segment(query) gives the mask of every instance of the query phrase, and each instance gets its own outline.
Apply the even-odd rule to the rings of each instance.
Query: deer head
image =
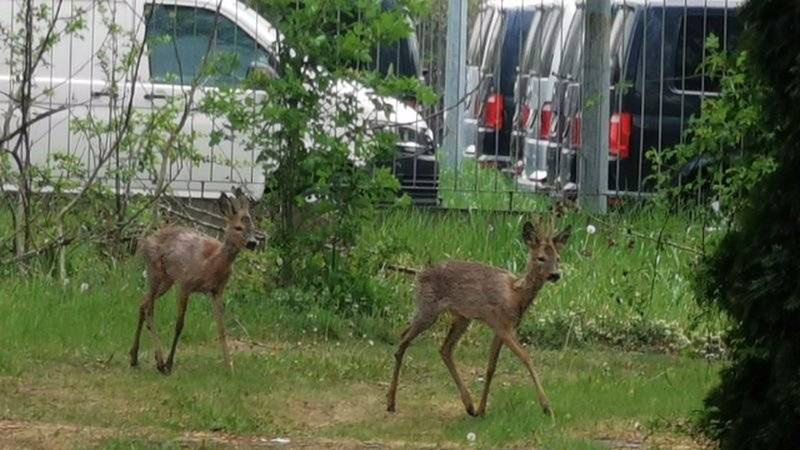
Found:
[[[557,282],[560,278],[560,270],[559,265],[560,259],[559,255],[560,251],[571,235],[571,226],[569,226],[554,236],[540,224],[535,226],[528,220],[523,226],[522,238],[527,247],[529,252],[529,270],[533,271],[537,278],[553,282]]]
[[[224,236],[224,242],[232,246],[238,250],[245,248],[251,250],[255,249],[258,243],[252,218],[250,214],[250,208],[251,202],[241,189],[237,188],[234,191],[234,197],[230,197],[223,192],[218,201],[218,205],[221,212],[225,218],[226,224]]]

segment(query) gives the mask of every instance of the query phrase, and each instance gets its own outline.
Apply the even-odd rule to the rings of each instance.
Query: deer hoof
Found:
[[[543,413],[552,418],[555,418],[554,413],[551,407],[547,404],[543,405],[542,404]]]
[[[392,403],[387,406],[387,412],[394,413],[396,412],[396,409],[394,404]]]
[[[475,411],[473,405],[468,405],[466,408],[466,410],[467,414],[473,417],[477,417],[478,415]]]
[[[167,364],[159,363],[157,365],[157,370],[164,375],[169,375],[171,372],[171,364]]]

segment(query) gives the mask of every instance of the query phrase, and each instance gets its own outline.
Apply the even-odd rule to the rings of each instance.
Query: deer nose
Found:
[[[552,282],[556,282],[559,281],[560,277],[560,273],[559,273],[555,272],[557,273],[552,273],[548,276],[548,280]]]
[[[258,243],[258,241],[254,239],[249,239],[246,243],[245,245],[248,250],[253,250],[257,247]]]

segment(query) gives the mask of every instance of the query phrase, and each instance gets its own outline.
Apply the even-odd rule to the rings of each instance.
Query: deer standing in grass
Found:
[[[394,412],[397,386],[404,353],[414,338],[434,324],[439,315],[445,311],[450,312],[453,318],[449,331],[440,350],[441,356],[460,392],[461,399],[469,415],[481,415],[485,413],[489,390],[501,348],[504,344],[520,359],[527,369],[537,390],[539,404],[547,415],[553,415],[550,405],[530,356],[518,340],[516,331],[524,314],[532,304],[539,291],[547,281],[554,282],[560,280],[559,261],[559,252],[570,236],[571,227],[554,236],[549,226],[547,230],[540,224],[536,227],[530,222],[526,222],[523,227],[522,238],[528,249],[527,270],[521,277],[502,269],[474,262],[448,261],[429,267],[417,275],[417,309],[409,327],[404,331],[395,356],[396,361],[391,384],[388,393],[388,412]],[[481,402],[476,412],[470,395],[460,377],[453,360],[453,348],[466,331],[472,320],[478,320],[488,325],[494,332]]]
[[[237,187],[234,199],[222,193],[217,204],[225,218],[226,224],[222,242],[193,230],[173,225],[169,225],[140,241],[138,249],[146,261],[149,290],[142,300],[134,342],[130,352],[130,362],[132,367],[138,366],[138,355],[142,326],[146,322],[148,330],[156,346],[155,357],[157,369],[166,375],[171,372],[177,344],[183,328],[189,297],[193,293],[206,293],[212,297],[213,313],[217,325],[219,342],[226,367],[233,369],[226,342],[223,314],[224,310],[223,292],[232,270],[232,264],[242,248],[254,249],[258,243],[250,211],[250,202],[244,193]],[[155,301],[162,296],[177,282],[180,289],[177,301],[177,317],[172,345],[168,358],[164,362],[161,342],[155,330],[154,317]]]

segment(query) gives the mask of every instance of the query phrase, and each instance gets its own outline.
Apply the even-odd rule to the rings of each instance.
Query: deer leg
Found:
[[[453,359],[453,350],[458,341],[466,331],[470,323],[468,318],[457,316],[454,319],[450,329],[440,350],[440,354],[443,360],[459,390],[462,401],[468,414],[475,417],[475,412],[471,397],[459,375]]]
[[[552,417],[554,415],[537,373],[533,366],[531,358],[528,352],[522,347],[517,338],[515,332],[505,330],[498,333],[498,335],[505,345],[509,347],[522,362],[526,367],[532,379],[537,390],[538,401],[545,414]]]
[[[130,351],[130,363],[131,367],[138,367],[138,355],[140,343],[141,333],[149,305],[152,301],[152,297],[149,292],[143,299],[139,309],[139,313],[138,322],[132,347]]]
[[[490,387],[493,377],[500,352],[502,348],[503,341],[497,336],[495,336],[491,344],[489,362],[487,368],[485,379],[485,384],[477,414],[479,416],[483,415],[486,409]]]
[[[163,283],[152,289],[149,295],[150,297],[150,301],[144,304],[146,326],[151,337],[156,347],[154,354],[157,369],[161,371],[164,366],[162,344],[160,339],[157,333],[154,321],[154,312],[155,302],[172,287],[171,281],[166,283]]]
[[[190,293],[186,289],[182,288],[178,298],[177,307],[177,315],[174,336],[171,349],[165,367],[164,365],[165,373],[170,373],[173,363],[177,345],[182,331]]]
[[[226,339],[226,335],[224,323],[224,302],[222,293],[214,294],[213,303],[213,311],[218,330],[218,338],[225,366],[233,373],[233,363],[229,355]]]
[[[402,334],[402,338],[395,353],[395,364],[392,381],[387,394],[387,411],[394,412],[395,408],[396,394],[403,357],[406,350],[413,340],[413,339],[426,330],[436,321],[438,314],[425,314],[418,311],[411,324]]]

